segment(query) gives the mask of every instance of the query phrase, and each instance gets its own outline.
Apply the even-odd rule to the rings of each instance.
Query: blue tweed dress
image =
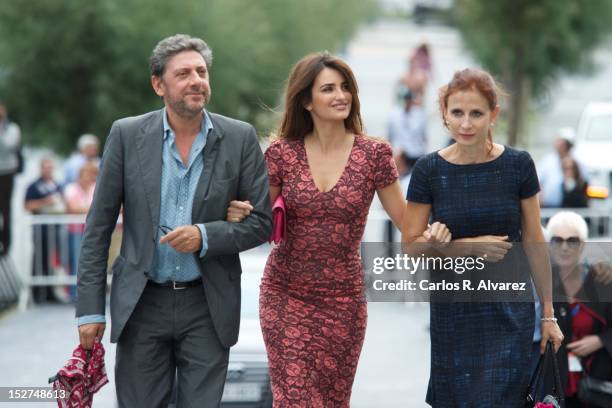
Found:
[[[431,373],[426,402],[435,408],[522,407],[529,379],[530,353],[534,328],[534,304],[528,302],[450,303],[432,302],[430,322],[431,334]],[[458,165],[448,162],[435,152],[422,157],[414,167],[407,195],[409,202],[432,204],[431,221],[445,223],[453,235],[453,239],[486,235],[508,235],[511,242],[521,242],[521,213],[520,200],[534,196],[540,190],[534,164],[529,154],[506,146],[502,154],[492,161],[479,164]]]

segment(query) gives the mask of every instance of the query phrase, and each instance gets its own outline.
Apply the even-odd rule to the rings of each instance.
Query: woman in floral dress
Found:
[[[280,193],[286,202],[287,224],[286,235],[281,243],[273,249],[266,265],[260,293],[260,320],[268,354],[274,403],[274,407],[348,407],[355,373],[365,334],[367,314],[363,274],[359,250],[369,208],[375,191],[395,225],[400,225],[406,205],[401,190],[391,148],[387,143],[364,135],[355,78],[351,70],[345,62],[326,53],[307,55],[295,65],[288,80],[285,98],[285,107],[277,139],[272,142],[265,154],[269,172],[270,194],[272,203]]]

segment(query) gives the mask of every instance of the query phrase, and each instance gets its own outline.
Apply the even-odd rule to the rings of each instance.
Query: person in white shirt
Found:
[[[400,90],[403,101],[403,106],[395,108],[391,113],[388,120],[388,139],[394,149],[394,153],[397,163],[399,160],[399,155],[403,156],[402,158],[408,166],[408,171],[416,162],[419,158],[428,152],[426,130],[426,115],[422,106],[414,104],[414,95],[410,90],[406,89]]]
[[[554,144],[555,150],[544,156],[537,166],[537,172],[540,183],[541,190],[540,195],[540,203],[541,207],[556,208],[562,207],[563,201],[563,190],[564,178],[562,160],[567,157],[572,157],[571,151],[575,138],[575,131],[570,127],[562,127],[557,130]],[[585,176],[585,172],[580,168],[581,175]],[[576,161],[578,167],[582,167],[580,163]]]

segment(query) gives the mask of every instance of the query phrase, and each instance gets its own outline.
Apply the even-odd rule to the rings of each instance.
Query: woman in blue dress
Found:
[[[492,132],[499,110],[498,101],[499,89],[490,74],[475,68],[456,72],[450,83],[441,89],[439,99],[443,120],[455,143],[420,159],[413,170],[407,196],[408,204],[403,231],[403,242],[434,242],[447,231],[452,237],[451,243],[466,242],[452,247],[463,256],[481,256],[486,253],[493,258],[502,259],[513,242],[544,243],[537,196],[539,185],[533,162],[528,153],[492,142]],[[431,302],[431,373],[426,402],[435,408],[474,407],[523,407],[530,375],[530,353],[534,324],[534,304],[529,302]],[[550,293],[550,265],[546,251],[533,250],[537,244],[525,248],[543,306],[542,331],[542,346],[550,339],[558,349],[563,337],[555,319]],[[434,234],[428,226],[430,215]]]

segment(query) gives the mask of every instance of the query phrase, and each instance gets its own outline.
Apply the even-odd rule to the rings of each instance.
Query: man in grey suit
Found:
[[[165,109],[115,121],[107,140],[92,206],[89,212],[78,265],[78,295],[76,311],[81,344],[89,350],[96,338],[101,338],[105,330],[106,265],[111,235],[123,205],[123,239],[120,255],[112,266],[113,277],[110,301],[112,326],[111,341],[117,343],[115,375],[119,407],[164,407],[168,404],[176,373],[178,386],[177,407],[217,407],[220,402],[227,369],[229,349],[237,340],[239,327],[241,267],[238,252],[260,245],[268,238],[272,226],[266,167],[253,127],[246,123],[208,112],[205,107],[211,96],[208,71],[213,55],[204,40],[176,34],[159,42],[151,54],[150,66],[153,89],[164,101]],[[241,223],[226,222],[226,209],[232,200],[250,201],[251,215]]]

